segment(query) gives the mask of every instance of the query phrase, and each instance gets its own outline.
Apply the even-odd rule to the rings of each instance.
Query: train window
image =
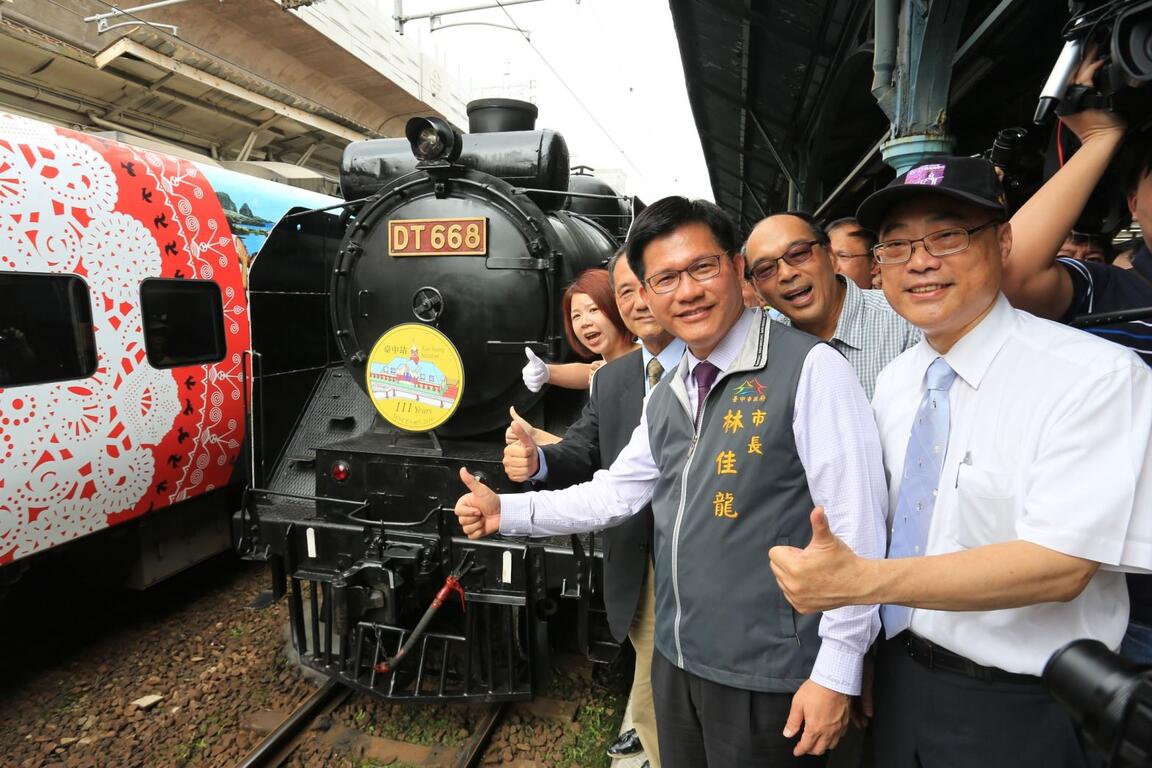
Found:
[[[79,276],[8,272],[0,274],[0,388],[85,378],[93,374],[96,368],[96,353],[89,292],[85,282]]]
[[[169,368],[181,365],[212,363],[223,359],[226,350],[223,327],[223,310],[220,289],[213,281],[179,279],[148,279],[141,284],[141,300],[146,351],[149,362],[156,368]]]

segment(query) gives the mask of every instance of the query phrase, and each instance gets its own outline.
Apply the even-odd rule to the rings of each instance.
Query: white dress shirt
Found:
[[[1152,486],[1148,447],[1152,426],[1152,373],[1131,351],[1081,332],[1013,309],[1002,295],[990,313],[942,356],[959,376],[949,391],[951,426],[925,554],[950,553],[996,543],[1022,540],[1103,564],[1081,594],[1071,601],[991,611],[912,610],[911,631],[980,664],[1038,676],[1052,653],[1074,638],[1095,638],[1116,649],[1128,623],[1128,598],[1123,571],[1152,569]],[[879,376],[873,401],[890,479],[890,514],[894,514],[911,424],[922,396],[925,371],[938,354],[925,340],[894,360]]]
[[[799,378],[793,421],[794,437],[814,504],[824,506],[832,531],[863,557],[882,558],[885,550],[884,514],[887,499],[874,419],[853,369],[842,356],[826,344],[819,344],[807,355]],[[597,471],[592,481],[561,490],[501,496],[501,534],[537,536],[558,535],[609,528],[642,509],[651,499],[659,472],[651,454],[646,410],[629,443],[609,469]],[[819,630],[822,642],[810,679],[828,688],[853,696],[859,693],[863,656],[880,629],[877,606],[849,606],[824,613]],[[748,310],[707,359],[724,372],[734,363],[752,322],[759,323],[759,310]],[[696,387],[690,373],[699,361],[689,352],[679,374],[686,376],[691,407],[695,411]]]

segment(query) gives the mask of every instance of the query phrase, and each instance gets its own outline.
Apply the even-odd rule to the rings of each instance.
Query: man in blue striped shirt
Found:
[[[828,236],[815,220],[803,213],[790,212],[768,216],[755,227],[743,249],[750,280],[765,301],[784,316],[783,322],[825,340],[845,357],[855,371],[868,397],[873,395],[876,378],[887,363],[920,341],[921,332],[891,308],[881,290],[861,290],[855,283],[836,273],[836,261]]]

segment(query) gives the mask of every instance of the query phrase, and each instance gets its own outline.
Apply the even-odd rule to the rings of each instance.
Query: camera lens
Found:
[[[1018,160],[1019,151],[1027,135],[1027,131],[1019,126],[1000,130],[989,154],[990,161],[995,165],[1002,167],[1014,165]]]
[[[1152,2],[1134,3],[1119,14],[1114,25],[1111,46],[1112,55],[1123,71],[1125,76],[1134,83],[1146,83],[1152,80]]]
[[[1058,650],[1048,661],[1043,672],[1043,677],[1053,698],[1066,707],[1075,722],[1102,748],[1110,750],[1123,724],[1125,712],[1132,695],[1142,682],[1142,676],[1136,666],[1109,651],[1104,644],[1094,640],[1077,640]]]

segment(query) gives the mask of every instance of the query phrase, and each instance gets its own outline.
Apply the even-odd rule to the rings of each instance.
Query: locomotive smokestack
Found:
[[[469,133],[483,133],[513,131],[535,131],[535,122],[538,115],[538,108],[532,103],[514,99],[488,98],[475,100],[468,103],[466,109],[469,120]]]

